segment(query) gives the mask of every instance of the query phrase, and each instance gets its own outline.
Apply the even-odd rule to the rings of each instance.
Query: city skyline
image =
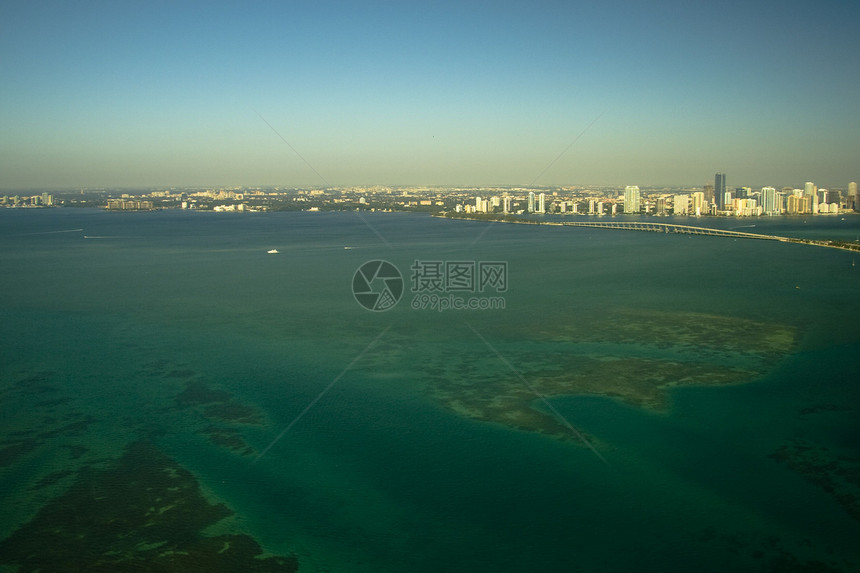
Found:
[[[591,189],[570,187],[553,190],[551,196],[521,187],[488,188],[402,187],[347,187],[322,189],[259,189],[235,188],[218,190],[193,188],[161,190],[121,190],[89,192],[59,193],[57,199],[49,192],[18,195],[0,195],[0,208],[65,207],[103,207],[109,210],[155,210],[176,208],[195,210],[255,212],[270,210],[317,211],[321,210],[420,211],[441,214],[500,214],[506,215],[581,214],[596,215],[617,215],[619,203],[625,215],[675,215],[749,217],[780,215],[833,215],[859,212],[856,181],[849,183],[847,192],[819,187],[813,182],[805,182],[804,188],[783,187],[779,192],[773,187],[762,187],[760,191],[747,187],[726,188],[724,173],[716,173],[714,186],[706,185],[703,191],[659,188],[640,188],[635,185],[625,187],[623,195],[613,188]],[[721,196],[723,205],[717,203]]]
[[[796,185],[808,180],[838,189],[859,178],[855,162],[860,147],[859,58],[853,29],[860,7],[851,1],[731,3],[703,6],[665,0],[647,5],[621,0],[596,5],[580,3],[499,4],[491,10],[481,3],[442,3],[419,7],[375,3],[324,2],[306,6],[253,5],[240,8],[227,3],[120,5],[100,1],[82,7],[9,1],[0,10],[0,189],[178,187],[194,186],[495,185],[704,185],[716,173],[729,173],[731,182],[754,187]]]

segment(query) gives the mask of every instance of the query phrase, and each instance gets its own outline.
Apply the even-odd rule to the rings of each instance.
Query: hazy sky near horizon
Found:
[[[0,188],[258,185],[436,184],[443,185],[540,184],[704,184],[724,170],[729,186],[800,185],[810,179],[821,186],[842,187],[860,178],[860,1],[854,0],[723,1],[719,2],[608,0],[600,2],[251,2],[75,2],[7,0],[0,5]]]

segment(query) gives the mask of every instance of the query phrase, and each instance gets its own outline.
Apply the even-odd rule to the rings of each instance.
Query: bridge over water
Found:
[[[703,227],[668,223],[642,222],[626,221],[624,222],[562,222],[561,225],[568,226],[598,228],[666,233],[672,233],[753,239],[787,241],[793,240],[786,237]]]
[[[509,219],[502,220],[511,223],[538,224],[550,225],[639,231],[696,235],[766,240],[773,240],[782,242],[795,243],[860,252],[860,240],[852,242],[833,240],[822,240],[790,237],[753,233],[680,224],[632,221],[614,222],[546,221]]]

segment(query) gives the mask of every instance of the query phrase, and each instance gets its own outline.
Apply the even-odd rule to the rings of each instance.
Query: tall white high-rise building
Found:
[[[533,191],[528,192],[528,208],[527,208],[529,213],[534,213],[535,211],[535,195]]]
[[[545,205],[545,201],[546,197],[545,193],[540,193],[538,196],[538,212],[542,214],[546,212]]]
[[[689,202],[690,197],[687,195],[675,195],[673,199],[673,213],[676,215],[684,215],[688,214]]]
[[[481,196],[477,196],[475,200],[475,207],[476,211],[481,212],[482,210],[482,198]]]
[[[855,196],[856,198],[857,194],[857,183],[855,182],[850,182],[848,185],[848,195]]]
[[[632,185],[634,186],[626,186],[624,194],[624,214],[633,213],[639,213],[640,209],[640,190],[638,186]]]
[[[508,196],[504,196],[502,200],[503,204],[503,209],[504,213],[510,213],[512,209],[512,197]]]
[[[763,213],[768,215],[779,214],[781,210],[780,200],[776,190],[774,187],[762,187],[760,194],[761,204]]]

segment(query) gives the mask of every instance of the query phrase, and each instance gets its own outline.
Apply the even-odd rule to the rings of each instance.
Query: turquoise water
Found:
[[[0,538],[9,536],[72,484],[82,467],[109,464],[131,442],[146,437],[194,475],[207,495],[236,513],[215,528],[249,534],[271,554],[297,555],[302,571],[661,571],[791,570],[815,563],[848,572],[860,566],[856,543],[860,525],[847,496],[860,496],[858,436],[860,277],[849,252],[791,244],[598,230],[496,224],[474,243],[487,224],[404,214],[299,213],[224,214],[179,212],[131,213],[59,210],[0,210],[0,343],[2,448],[10,445],[0,470],[3,504]],[[604,339],[576,344],[552,337],[567,324],[612,337],[611,315],[629,308],[656,316],[690,313],[786,325],[797,332],[796,344],[785,354],[768,356],[760,377],[745,384],[671,389],[669,410],[654,411],[595,394],[551,397],[554,407],[598,444],[605,463],[579,443],[462,415],[435,397],[433,372],[474,384],[481,375],[509,376],[509,368],[474,333],[479,332],[527,378],[552,367],[564,352],[692,360],[714,348]],[[410,308],[410,292],[389,312],[372,313],[357,305],[350,290],[353,273],[364,262],[379,258],[393,262],[407,278],[413,260],[507,261],[509,278],[504,310],[435,312]],[[860,230],[860,217],[756,220],[755,232],[851,240]],[[206,417],[198,407],[184,407],[176,398],[194,381],[227,393],[259,416],[255,424]],[[206,432],[213,424],[232,429],[255,455],[214,443]],[[335,379],[337,383],[259,461],[254,459]],[[793,465],[773,457],[782,447],[813,447],[818,461],[798,457]],[[69,471],[51,485],[33,488],[46,474]],[[723,362],[750,360],[737,352],[720,355]],[[728,330],[734,345],[744,346],[743,331]],[[707,220],[708,224],[738,226],[737,221]]]

